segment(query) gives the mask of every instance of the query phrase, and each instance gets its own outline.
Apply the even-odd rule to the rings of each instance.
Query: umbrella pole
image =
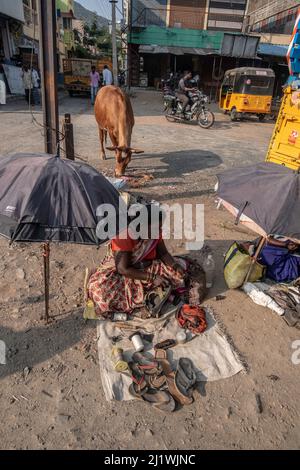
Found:
[[[43,250],[44,270],[44,281],[45,301],[45,318],[47,324],[49,320],[49,291],[50,271],[50,264],[49,260],[50,256],[50,245],[48,241],[47,243],[43,244]]]
[[[267,240],[267,237],[261,237],[260,241],[254,255],[251,260],[251,264],[250,265],[246,276],[244,282],[245,285],[248,281],[252,272],[255,262],[256,262],[259,255]]]

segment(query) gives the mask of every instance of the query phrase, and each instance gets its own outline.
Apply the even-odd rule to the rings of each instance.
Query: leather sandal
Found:
[[[137,352],[133,354],[132,358],[133,362],[137,364],[139,368],[140,369],[146,373],[144,374],[152,375],[157,374],[159,365],[157,361],[154,360],[152,356],[146,354],[146,353]]]
[[[173,371],[169,362],[167,358],[167,352],[164,350],[156,350],[155,357],[162,367],[162,369],[166,377],[169,392],[178,403],[182,405],[189,405],[193,403],[193,397],[188,395],[184,393],[184,389],[180,386],[180,388],[177,387],[176,378],[175,372]]]
[[[136,389],[136,384],[132,383],[129,387],[129,391],[132,396],[147,402],[152,406],[157,409],[161,411],[168,412],[173,412],[176,406],[175,402],[173,398],[168,391],[160,391],[152,389],[148,389],[146,393],[140,394]]]
[[[160,286],[146,294],[145,303],[146,308],[148,309],[151,314],[152,317],[154,317],[158,318],[164,304],[165,304],[169,297],[172,289],[172,285],[169,285],[169,286],[165,288]]]
[[[144,374],[134,362],[129,362],[128,364],[128,368],[131,373],[131,377],[133,381],[135,393],[141,395],[147,392],[149,387],[145,379],[145,375]]]

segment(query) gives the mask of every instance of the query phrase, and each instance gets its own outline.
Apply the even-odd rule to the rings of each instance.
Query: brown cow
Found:
[[[95,103],[95,116],[98,124],[101,148],[101,158],[105,160],[106,156],[104,146],[104,139],[106,143],[107,132],[108,132],[113,146],[106,149],[115,151],[116,161],[115,176],[124,176],[126,168],[131,160],[132,153],[142,153],[144,152],[130,147],[132,131],[134,124],[134,117],[130,99],[120,88],[113,86],[105,86],[98,92]],[[125,157],[121,157],[124,151]]]

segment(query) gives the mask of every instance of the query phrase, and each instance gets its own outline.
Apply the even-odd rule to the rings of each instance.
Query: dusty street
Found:
[[[1,423],[0,440],[2,449],[203,449],[300,449],[300,406],[299,402],[300,366],[292,363],[292,342],[300,339],[300,331],[287,326],[281,318],[267,309],[256,306],[240,291],[228,291],[223,280],[222,256],[233,240],[256,238],[244,229],[234,226],[232,217],[225,211],[216,209],[214,193],[215,175],[225,169],[264,160],[274,123],[270,121],[259,123],[256,119],[232,124],[229,117],[217,112],[215,126],[207,131],[196,126],[168,123],[162,115],[161,94],[139,90],[132,99],[136,120],[132,144],[145,150],[145,155],[133,157],[128,173],[136,169],[153,175],[153,179],[134,191],[162,202],[178,202],[205,203],[205,240],[213,249],[217,264],[216,281],[204,304],[213,308],[246,365],[246,371],[223,381],[203,383],[195,394],[195,402],[169,415],[160,414],[142,402],[106,402],[102,391],[98,364],[96,324],[82,320],[82,287],[85,266],[94,267],[105,253],[104,249],[65,245],[52,245],[51,260],[51,323],[47,326],[39,319],[43,309],[43,285],[41,249],[39,245],[9,246],[5,239],[0,239],[0,338],[7,344],[7,365],[0,365],[0,419]],[[43,151],[42,129],[34,124],[24,102],[16,101],[0,108],[0,155],[4,156],[12,153]],[[71,112],[78,156],[108,175],[113,175],[114,161],[112,152],[104,163],[100,160],[98,133],[91,106],[86,98],[71,98],[62,96],[60,100],[60,114]],[[184,243],[174,241],[167,244],[173,254],[184,253]],[[221,293],[227,297],[217,302],[215,296]],[[36,110],[36,120],[42,121],[40,110]],[[261,408],[257,403],[257,395],[261,401]]]

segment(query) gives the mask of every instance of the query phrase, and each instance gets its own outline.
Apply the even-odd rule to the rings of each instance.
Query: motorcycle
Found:
[[[167,79],[162,79],[161,82],[161,86],[163,94],[164,107],[164,111],[166,111],[168,106],[168,102],[169,102],[171,98],[175,97],[175,83],[174,79],[173,74],[170,74],[170,77]]]
[[[208,109],[207,105],[209,101],[207,96],[200,91],[195,89],[195,90],[188,93],[190,100],[190,104],[186,109],[186,110],[183,116],[182,111],[182,104],[175,94],[176,93],[164,95],[165,109],[165,115],[166,119],[170,122],[190,122],[196,120],[201,128],[209,129],[213,125],[215,121],[215,117],[213,112]]]

